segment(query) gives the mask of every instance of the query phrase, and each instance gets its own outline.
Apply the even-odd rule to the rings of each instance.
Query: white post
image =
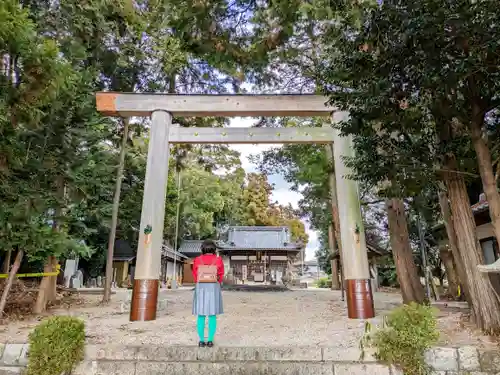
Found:
[[[138,248],[130,315],[130,321],[147,321],[156,319],[156,314],[161,264],[161,254],[163,238],[166,193],[168,177],[169,147],[169,128],[172,122],[172,115],[165,111],[154,111],[152,116],[143,200]]]
[[[359,189],[356,181],[348,179],[344,176],[352,174],[343,161],[343,157],[354,157],[353,141],[351,136],[345,137],[341,136],[340,131],[335,130],[334,143],[334,157],[337,192],[342,246],[341,250],[344,274],[346,283],[348,314],[349,318],[360,319],[374,318],[374,310],[366,243],[365,233],[359,196]],[[349,115],[347,112],[336,112],[333,116],[333,122],[340,122],[348,119]]]

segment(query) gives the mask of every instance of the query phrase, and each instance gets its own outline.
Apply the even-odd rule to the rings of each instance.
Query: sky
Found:
[[[274,185],[274,190],[272,196],[272,201],[276,201],[282,205],[288,205],[289,202],[294,208],[298,208],[298,203],[302,196],[299,192],[292,191],[289,184],[288,184],[281,175],[270,175],[268,177],[270,183]],[[267,144],[263,145],[240,144],[238,145],[230,145],[231,148],[241,153],[240,159],[243,167],[247,173],[252,172],[258,172],[258,166],[249,161],[249,156],[261,154],[264,151],[274,147],[280,147],[280,145],[271,145]],[[312,260],[315,256],[315,252],[318,246],[318,236],[316,232],[311,229],[308,222],[304,221],[306,227],[306,231],[309,236],[309,241],[306,250],[306,260]],[[254,118],[233,118],[231,120],[230,127],[251,127],[256,121]]]

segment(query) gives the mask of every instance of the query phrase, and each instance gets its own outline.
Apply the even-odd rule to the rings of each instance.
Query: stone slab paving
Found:
[[[311,375],[403,375],[396,369],[377,363],[370,352],[366,354],[362,362],[360,348],[308,347],[225,347],[201,348],[190,346],[116,346],[87,345],[85,359],[72,375],[196,375]],[[438,347],[431,350],[426,354],[427,361],[437,374],[442,375],[466,374],[473,375],[500,374],[500,352],[481,350],[471,346],[458,348],[446,348]],[[0,375],[20,374],[27,363],[28,344],[6,344],[0,346]]]

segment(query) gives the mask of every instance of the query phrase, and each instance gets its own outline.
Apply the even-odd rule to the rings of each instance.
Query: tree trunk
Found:
[[[11,260],[12,250],[13,249],[9,249],[6,253],[6,256],[2,266],[2,273],[6,274],[9,273]]]
[[[339,272],[339,263],[338,259],[332,259],[331,261],[332,275],[332,285],[331,289],[334,290],[340,290],[341,284],[340,285]]]
[[[50,276],[49,279],[49,287],[47,295],[47,303],[56,301],[57,297],[57,276]],[[57,266],[59,263],[57,258],[53,256],[52,256],[48,258],[51,265],[52,271],[50,272],[56,272],[57,270]]]
[[[500,243],[500,195],[497,188],[497,182],[493,171],[493,167],[490,150],[485,140],[482,135],[482,130],[484,118],[477,106],[473,106],[473,119],[470,124],[472,141],[476,152],[478,165],[484,192],[488,202],[491,221],[496,238],[498,243]]]
[[[445,270],[448,283],[448,293],[452,295],[455,298],[457,298],[459,285],[458,278],[453,260],[453,256],[450,249],[444,246],[440,250],[440,257],[443,263]]]
[[[411,302],[424,303],[425,299],[425,293],[413,258],[413,254],[410,243],[408,228],[403,200],[394,198],[386,200],[386,206],[388,217],[390,241],[398,278],[404,303],[407,304]]]
[[[8,278],[1,297],[0,302],[0,316],[3,316],[7,301],[8,295],[12,286],[15,276],[19,269],[23,258],[24,253],[23,250],[19,250],[17,254],[13,265],[11,270],[10,270]]]
[[[453,256],[453,260],[456,267],[457,274],[461,289],[461,292],[470,306],[472,305],[472,301],[470,298],[470,294],[468,284],[468,280],[461,256],[458,247],[458,241],[453,219],[450,208],[448,194],[444,191],[440,191],[438,195],[440,206],[449,243],[449,247]]]
[[[108,247],[106,264],[104,292],[103,297],[103,302],[108,303],[111,298],[111,290],[113,274],[113,266],[114,248],[116,236],[116,232],[120,200],[121,190],[125,161],[126,148],[129,131],[129,121],[128,117],[123,119],[124,126],[117,173],[117,177],[115,185],[115,190],[113,202],[111,226],[108,241]]]
[[[330,224],[328,228],[328,237],[330,250],[332,258],[331,259],[332,281],[331,289],[334,290],[338,290],[340,289],[340,285],[338,269],[338,260],[334,257],[335,255],[336,244],[333,226],[333,224]]]
[[[53,295],[53,289],[52,291],[53,283],[50,277],[46,276],[42,278],[40,283],[36,301],[33,310],[35,314],[41,314],[46,311],[47,306],[47,302],[52,301]],[[53,268],[54,260],[53,262],[54,257],[49,256],[46,261],[44,267],[44,273],[48,273],[56,271]]]
[[[340,273],[340,280],[338,288],[342,290],[342,301],[344,298],[344,280],[342,266],[342,245],[340,227],[340,221],[338,209],[338,203],[337,190],[334,167],[333,164],[333,144],[325,145],[326,156],[331,163],[328,179],[329,180],[330,200],[332,218],[332,222],[329,226],[329,234],[330,248],[332,252],[337,249],[339,253]],[[332,269],[332,291],[334,288],[333,268]],[[338,281],[338,276],[334,279]]]
[[[44,276],[41,281],[36,303],[35,304],[35,311],[41,311],[37,313],[45,311],[47,303],[55,301],[57,298],[57,275],[52,276]],[[64,203],[58,203],[53,219],[52,229],[55,233],[61,230],[61,222],[65,212],[65,208]],[[57,194],[60,202],[65,202],[66,196],[66,183],[63,175],[59,175],[56,180]],[[51,273],[56,271],[58,262],[57,257],[52,255],[47,258],[44,268],[44,273]]]
[[[477,266],[484,263],[484,258],[482,250],[476,234],[476,227],[465,183],[463,176],[457,173],[449,172],[444,174],[444,180],[448,194],[453,224],[457,238],[457,246],[461,261],[464,267],[467,283],[469,289],[467,294],[471,301],[471,306],[472,318],[480,329],[490,334],[494,334],[500,332],[500,298],[495,291],[487,275],[479,272]],[[446,170],[455,171],[457,164],[454,155],[447,155],[445,162]]]

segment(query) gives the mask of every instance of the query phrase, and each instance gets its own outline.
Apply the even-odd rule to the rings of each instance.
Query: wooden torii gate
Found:
[[[99,92],[96,96],[97,110],[105,115],[122,117],[141,116],[151,116],[152,123],[150,134],[135,276],[131,305],[130,321],[156,320],[156,316],[163,235],[170,144],[252,144],[265,143],[272,144],[287,143],[298,144],[310,143],[334,145],[333,151],[342,247],[342,257],[349,318],[364,319],[375,317],[364,229],[357,182],[342,177],[350,172],[342,161],[342,156],[353,156],[352,138],[340,136],[339,132],[330,127],[270,128],[213,128],[179,127],[172,123],[173,116],[180,117],[220,116],[231,117],[292,116],[309,117],[316,116],[331,117],[334,122],[342,121],[348,114],[327,106],[325,97],[317,95],[184,95]]]

